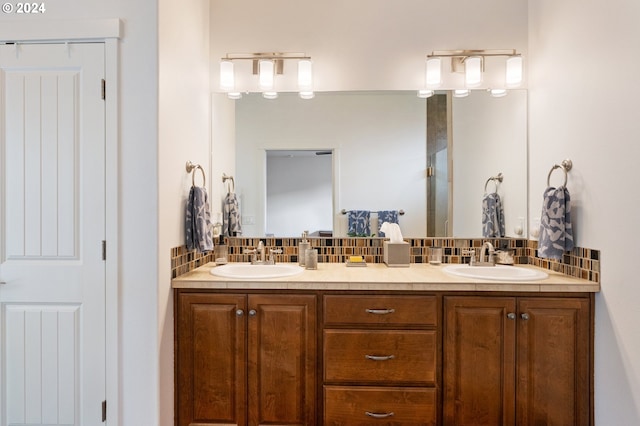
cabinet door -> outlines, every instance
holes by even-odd
[[[535,299],[519,299],[517,358],[517,422],[518,426],[548,425],[591,425],[590,410],[591,382],[589,376],[591,347],[590,338],[590,300],[586,298],[553,298]]]
[[[316,424],[317,348],[316,297],[312,295],[255,295],[249,295],[248,346],[249,378],[248,382],[249,408],[249,425],[300,425],[308,426]]]
[[[246,325],[244,314],[246,307],[246,296],[238,295],[179,293],[177,304],[176,325],[176,425],[181,426],[194,425],[246,425],[246,365],[245,361]]]
[[[515,370],[515,311],[516,305],[515,298],[489,297],[461,297],[445,297],[445,323],[443,367],[443,385],[444,389],[443,404],[443,420],[445,425],[467,426],[490,426],[513,425],[515,418],[515,386],[514,382]]]

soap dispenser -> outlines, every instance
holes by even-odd
[[[308,231],[304,231],[302,234],[302,240],[299,244],[298,249],[298,255],[299,265],[301,266],[305,266],[306,262],[305,263],[306,257],[306,251],[310,248],[310,244],[308,240],[307,241]]]

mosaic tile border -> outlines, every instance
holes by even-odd
[[[469,263],[470,257],[465,252],[472,248],[478,251],[484,241],[490,241],[495,247],[513,250],[515,264],[530,264],[553,271],[599,283],[600,279],[600,251],[586,248],[576,248],[566,253],[561,261],[554,261],[537,257],[537,241],[511,238],[497,239],[424,238],[404,238],[411,245],[410,254],[411,263],[427,263],[429,247],[443,247],[443,263]],[[369,263],[383,263],[383,238],[309,238],[311,248],[318,249],[318,263],[344,263],[349,256],[360,255]],[[297,249],[300,238],[256,238],[232,237],[227,239],[229,262],[249,262],[249,255],[243,254],[244,248],[257,246],[261,239],[266,247],[282,249],[283,253],[277,255],[278,262],[298,262]],[[214,260],[213,252],[202,253],[187,250],[185,245],[171,249],[171,275],[175,278],[198,267]]]

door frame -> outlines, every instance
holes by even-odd
[[[118,284],[118,262],[119,252],[118,229],[118,177],[117,160],[118,156],[119,102],[118,97],[119,41],[122,36],[122,23],[119,18],[107,19],[69,20],[5,21],[0,28],[0,43],[9,42],[15,43],[92,42],[104,43],[105,49],[105,78],[106,82],[105,99],[105,221],[106,255],[105,273],[106,367],[105,372],[106,376],[107,424],[117,425],[119,420],[119,370],[118,355],[119,351]]]

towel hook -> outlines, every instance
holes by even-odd
[[[550,187],[550,179],[553,172],[555,170],[559,168],[563,170],[564,174],[564,182],[563,187],[566,187],[568,177],[568,173],[572,168],[572,161],[569,159],[564,159],[560,165],[556,164],[552,167],[548,174],[547,181],[547,187]]]
[[[206,187],[206,176],[204,170],[201,165],[190,162],[192,161],[187,161],[186,165],[186,169],[187,173],[192,173],[192,186],[196,187],[195,182],[195,170],[199,169],[201,171],[203,183],[202,182],[202,187]]]
[[[487,186],[491,180],[492,181],[493,181],[495,185],[495,189],[494,193],[497,193],[498,187],[498,182],[502,183],[503,179],[503,175],[501,171],[497,176],[493,176],[487,179],[486,183],[485,181],[484,192],[486,195],[487,191]]]

